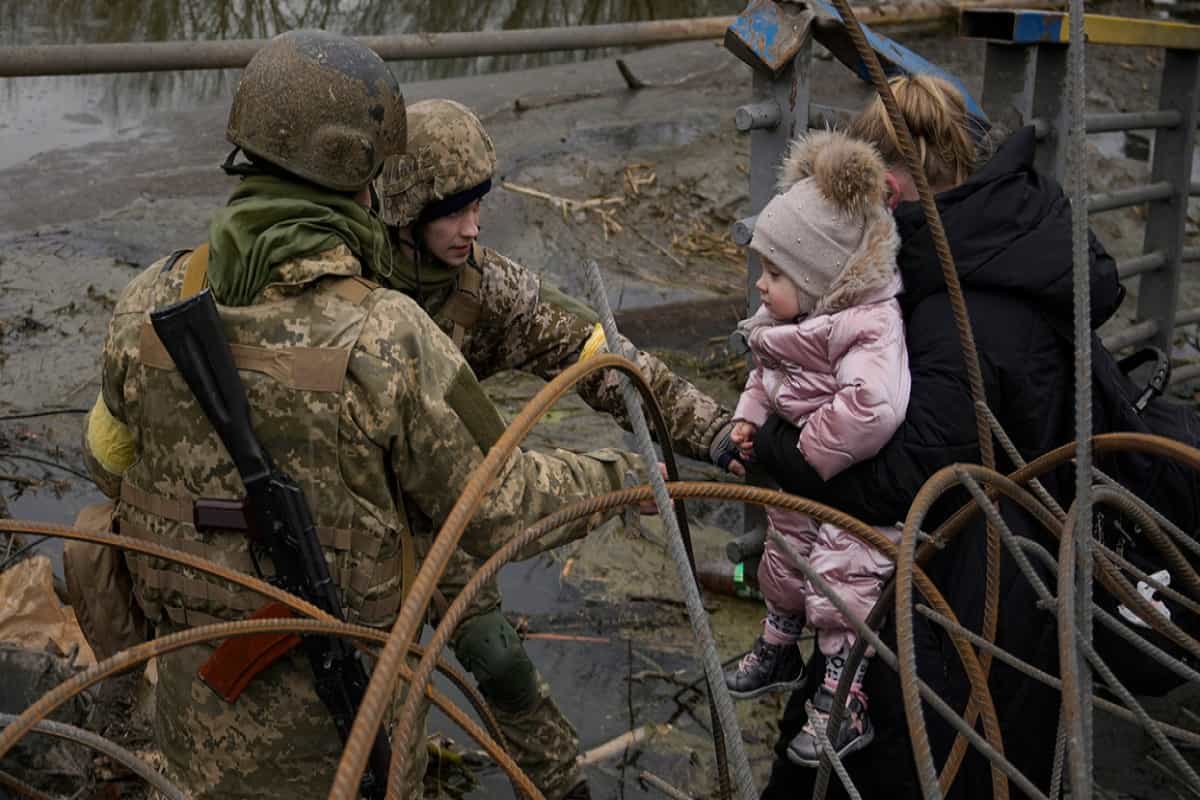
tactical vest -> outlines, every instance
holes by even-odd
[[[448,334],[457,348],[461,350],[467,333],[477,324],[482,312],[482,269],[479,262],[479,247],[472,243],[472,250],[467,262],[459,272],[453,291],[436,316],[448,318],[452,324]]]
[[[411,532],[396,510],[399,500],[389,494],[376,497],[350,487],[367,485],[361,476],[343,475],[337,454],[355,441],[343,427],[344,384],[352,352],[373,306],[374,284],[360,278],[329,277],[317,279],[306,291],[267,303],[220,309],[222,322],[249,399],[254,427],[263,446],[305,491],[331,572],[341,589],[349,621],[378,626],[390,624],[402,601],[405,577],[416,571]],[[130,364],[125,384],[127,424],[138,439],[138,458],[124,474],[118,516],[121,534],[145,538],[198,555],[245,573],[256,574],[244,532],[197,529],[197,498],[240,499],[244,492],[238,473],[150,324],[142,322],[137,363]],[[191,626],[244,617],[266,603],[261,596],[208,575],[196,573],[165,561],[131,553],[128,560],[139,600],[149,619],[169,618],[175,625]],[[168,262],[156,282],[155,306],[178,300],[182,269]],[[265,578],[272,572],[268,556],[258,556]],[[379,451],[379,470],[388,470],[386,452]],[[395,482],[375,476],[374,486],[392,486]],[[193,254],[190,262],[206,256],[204,247]]]

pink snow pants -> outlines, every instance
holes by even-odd
[[[799,513],[772,509],[768,513],[770,526],[787,538],[793,547],[830,586],[846,604],[853,615],[864,620],[880,596],[882,585],[894,572],[894,563],[887,557],[849,532]],[[769,538],[758,571],[759,584],[770,608],[778,613],[794,616],[804,616],[816,633],[821,652],[828,656],[852,646],[857,637],[848,621],[822,593],[812,587],[786,553]],[[875,529],[895,544],[900,540],[900,528],[892,526]]]

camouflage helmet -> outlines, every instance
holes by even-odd
[[[298,30],[276,36],[255,54],[243,72],[232,103],[225,138],[249,154],[326,188],[347,192],[357,191],[368,185],[386,159],[404,152],[406,137],[405,106],[400,86],[382,59],[371,50],[352,39],[318,30]]]
[[[408,145],[406,153],[387,160],[375,186],[381,201],[381,217],[388,225],[405,226],[416,221],[430,205],[467,192],[477,191],[491,180],[496,168],[495,146],[477,116],[462,104],[447,99],[429,99],[412,104],[408,110]]]

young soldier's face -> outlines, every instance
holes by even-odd
[[[449,266],[456,267],[464,264],[470,255],[472,245],[478,237],[480,230],[480,220],[481,202],[476,200],[458,211],[427,223],[423,232],[425,245],[432,255]]]

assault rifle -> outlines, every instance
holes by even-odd
[[[252,547],[265,547],[275,567],[274,583],[344,622],[346,618],[337,585],[332,580],[303,490],[289,475],[277,469],[256,436],[250,420],[248,401],[210,289],[151,313],[151,324],[234,462],[246,490],[246,532]],[[314,673],[316,692],[332,716],[343,742],[348,738],[358,708],[368,684],[368,674],[356,651],[342,638],[309,635],[300,643]],[[375,739],[361,787],[362,793],[373,800],[385,797],[391,746],[382,729]]]

